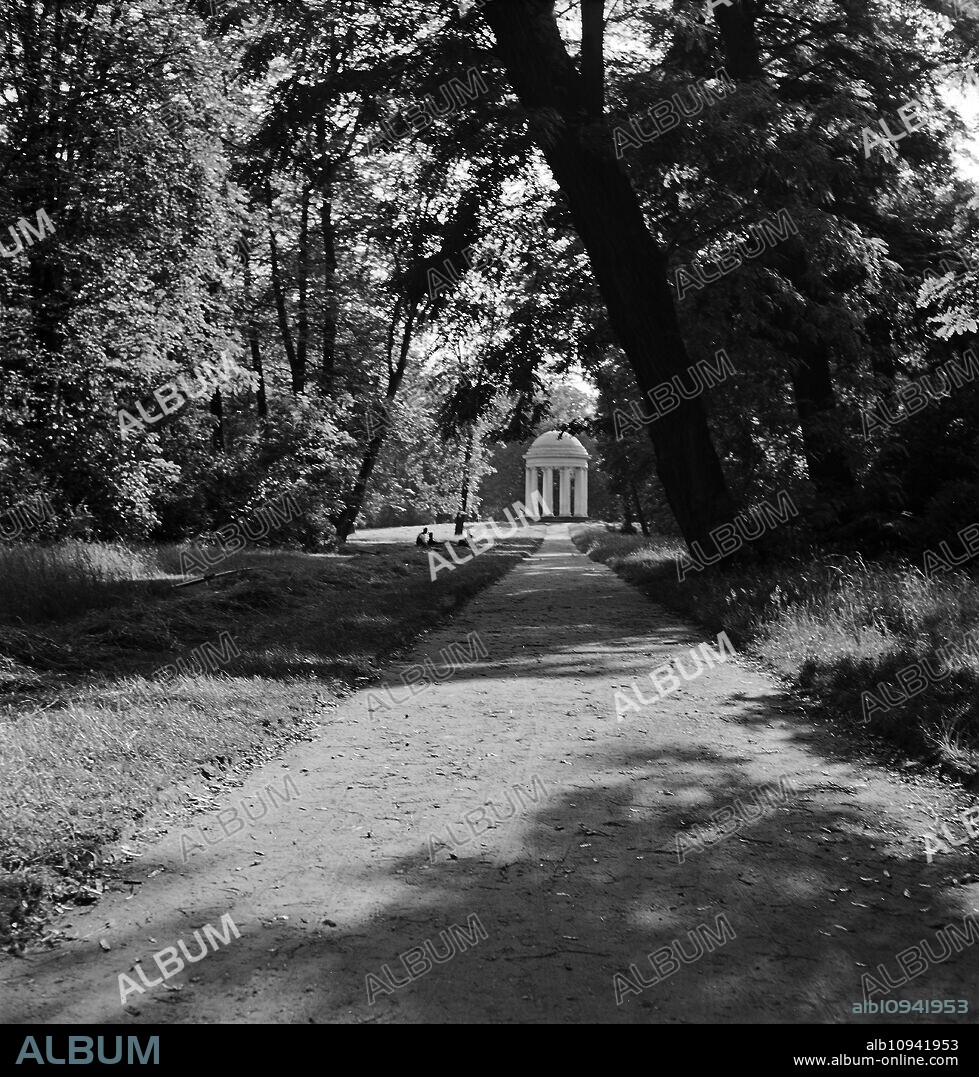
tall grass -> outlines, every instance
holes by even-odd
[[[45,545],[0,544],[0,624],[12,625],[65,620],[90,610],[106,608],[128,600],[164,593],[184,577],[181,572],[181,553],[186,547],[175,545],[137,546],[120,543],[89,543],[73,539]],[[267,550],[227,555],[215,570],[235,569],[271,556]]]
[[[13,624],[65,619],[92,608],[101,608],[117,601],[133,581],[162,581],[167,575],[157,555],[151,550],[128,547],[122,544],[94,544],[71,540],[49,545],[32,545],[22,544],[0,545],[0,623]]]
[[[632,537],[592,528],[575,533],[575,542],[594,559],[602,561],[664,605],[693,617],[715,632],[725,628],[739,647],[746,647],[808,693],[837,718],[871,728],[915,756],[939,762],[973,782],[979,766],[979,659],[967,653],[944,664],[948,676],[883,712],[871,708],[866,724],[862,693],[875,692],[880,682],[890,685],[892,701],[906,695],[896,675],[905,667],[929,659],[933,670],[942,666],[937,652],[948,644],[961,644],[966,634],[979,627],[979,585],[962,572],[930,579],[906,561],[868,563],[859,556],[822,556],[690,574],[678,581],[675,557],[682,547],[673,539]]]

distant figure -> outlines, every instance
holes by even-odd
[[[430,540],[432,536],[429,533],[427,528],[424,528],[422,532],[416,537],[416,546],[425,546],[431,544]]]
[[[436,539],[435,541],[434,531],[429,533],[428,541],[428,545],[431,546],[436,545]]]
[[[464,534],[464,524],[465,518],[463,513],[459,512],[455,518],[455,528],[454,533],[456,537]]]

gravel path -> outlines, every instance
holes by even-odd
[[[52,951],[0,959],[0,1014],[5,1022],[287,1022],[856,1021],[851,1005],[862,999],[861,976],[882,964],[893,981],[905,979],[895,955],[925,938],[942,958],[945,927],[979,908],[979,884],[961,878],[974,865],[964,853],[924,859],[921,835],[971,802],[964,794],[930,780],[907,778],[856,758],[827,727],[811,724],[768,678],[738,657],[716,665],[655,702],[648,672],[687,653],[706,637],[574,550],[566,525],[551,525],[541,549],[427,638],[414,657],[444,668],[439,651],[478,635],[486,656],[464,659],[447,679],[388,710],[366,690],[348,698],[326,719],[320,737],[253,775],[227,798],[222,819],[233,833],[245,816],[238,803],[292,777],[290,799],[226,838],[214,813],[194,820],[214,844],[194,848],[182,864],[180,831],[150,849],[126,877],[141,879],[68,918],[73,939]],[[979,948],[964,936],[947,957],[877,999],[975,999],[971,986]],[[152,955],[182,939],[194,957],[200,951],[193,932],[230,914],[239,933],[160,984],[120,996],[119,973],[161,978]],[[698,848],[690,837],[719,810],[734,832]],[[650,703],[617,719],[614,696],[635,681]]]

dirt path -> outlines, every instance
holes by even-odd
[[[418,659],[478,632],[489,654],[395,710],[369,709],[366,690],[342,703],[317,740],[253,775],[225,810],[291,775],[299,794],[245,829],[182,860],[180,832],[150,850],[127,877],[143,880],[70,917],[72,940],[53,952],[0,958],[0,1013],[5,1021],[188,1022],[468,1021],[852,1021],[863,974],[883,962],[893,979],[903,978],[895,955],[924,938],[942,955],[938,930],[979,908],[979,886],[949,881],[975,865],[957,854],[926,863],[920,835],[934,827],[930,809],[951,820],[970,800],[932,781],[906,779],[846,756],[828,729],[813,726],[784,702],[773,682],[738,660],[716,665],[663,699],[617,722],[613,694],[636,680],[649,693],[648,672],[700,643],[705,637],[575,551],[565,526],[553,525],[541,550],[425,641]],[[218,922],[229,912],[241,934],[165,982],[120,1001],[119,976],[141,959],[148,978],[159,978],[152,954],[183,939],[196,956],[193,929]],[[678,861],[675,835],[782,779],[794,788],[735,833]],[[972,985],[979,947],[967,944],[886,997],[977,1001]],[[661,982],[646,955],[678,941],[685,955],[696,957],[698,937],[704,956],[687,964],[660,954]],[[612,976],[631,967],[633,981],[617,1005]],[[223,833],[214,815],[198,818],[212,840]],[[377,998],[368,1004],[367,974]]]

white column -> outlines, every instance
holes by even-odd
[[[584,467],[579,470],[581,495],[576,506],[577,513],[586,518],[588,514],[588,469]]]
[[[543,496],[546,507],[546,511],[548,515],[553,515],[553,468],[549,467],[543,468],[544,482]]]
[[[571,516],[571,470],[568,466],[560,468],[559,507],[559,515],[564,516]]]
[[[529,464],[525,464],[525,480],[524,505],[529,508],[531,504],[532,495],[534,488],[535,469],[531,468]]]

